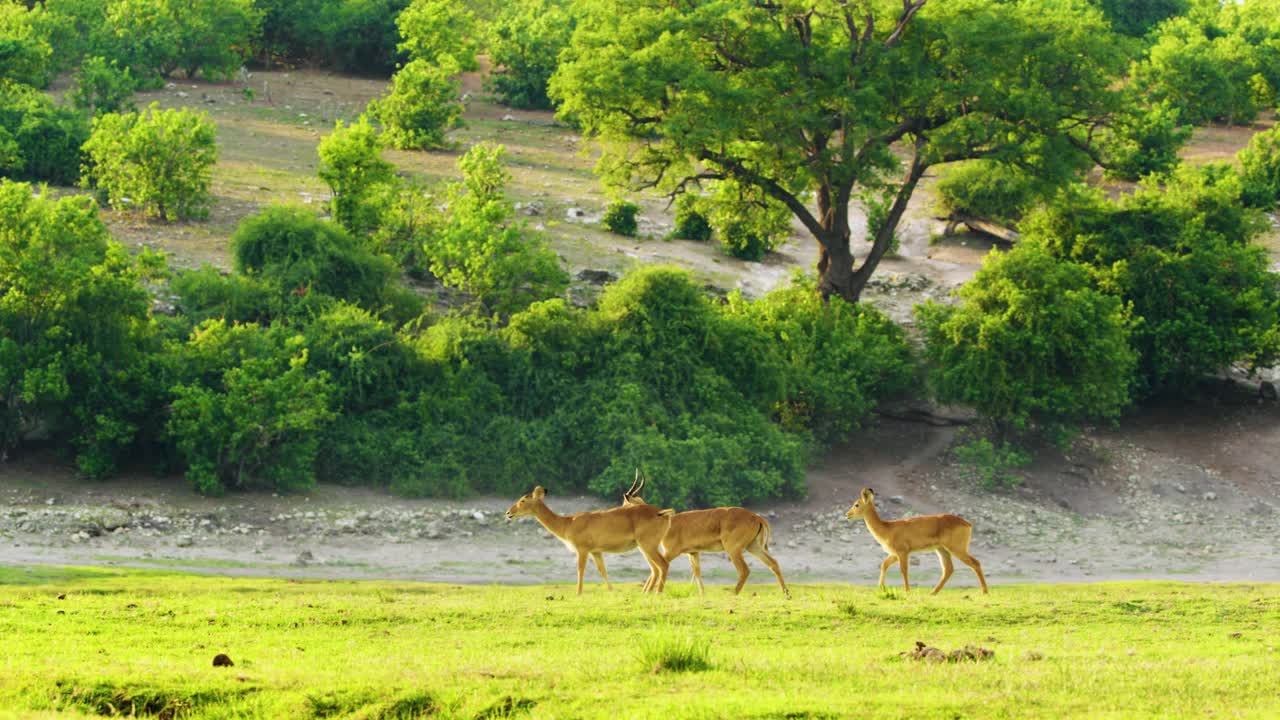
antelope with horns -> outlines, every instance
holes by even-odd
[[[700,552],[727,552],[738,573],[738,581],[733,593],[739,594],[751,572],[743,556],[747,551],[762,561],[774,573],[785,596],[791,597],[778,564],[768,551],[771,538],[770,525],[765,518],[742,507],[723,507],[682,512],[674,515],[663,541],[663,557],[668,564],[681,555],[688,553],[694,578],[701,596],[705,594],[700,565]],[[623,496],[624,506],[645,504],[638,494],[643,489],[644,481],[642,476]]]
[[[670,525],[674,510],[638,503],[604,510],[583,512],[562,516],[549,509],[544,501],[545,488],[538,486],[514,503],[506,513],[508,519],[531,515],[577,555],[577,594],[582,595],[584,572],[588,555],[593,560],[608,589],[613,590],[603,561],[603,553],[624,553],[638,548],[650,566],[650,575],[644,590],[660,592],[664,589],[669,564],[662,555],[660,544]]]
[[[908,578],[908,559],[911,552],[930,550],[936,551],[944,573],[932,592],[937,594],[953,574],[952,555],[975,571],[984,595],[989,592],[980,562],[968,552],[972,528],[969,522],[954,514],[929,515],[889,521],[880,519],[874,503],[874,491],[865,487],[845,516],[851,520],[862,516],[870,533],[889,555],[881,564],[879,584],[883,589],[887,570],[896,562],[900,567],[906,593],[910,590]]]

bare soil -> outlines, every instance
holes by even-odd
[[[1142,410],[1115,428],[1089,429],[1069,452],[1040,447],[1017,489],[980,489],[970,469],[953,463],[951,450],[964,428],[885,419],[830,452],[809,474],[807,499],[755,509],[771,519],[776,554],[789,580],[875,581],[882,553],[861,524],[847,522],[843,514],[861,486],[875,488],[886,517],[952,511],[974,522],[974,550],[992,582],[1157,578],[1280,581],[1280,405],[1256,398],[1257,378],[1238,375],[1217,394]],[[373,489],[325,486],[306,496],[242,493],[216,499],[196,496],[182,479],[130,475],[105,483],[86,483],[58,459],[35,453],[0,464],[0,563],[113,564],[226,573],[342,578],[380,577],[480,583],[571,581],[573,557],[531,519],[508,524],[502,516],[511,498],[481,498],[463,501],[401,499]],[[663,263],[687,267],[713,286],[758,295],[784,283],[796,269],[813,267],[814,246],[800,233],[759,264],[726,257],[707,243],[662,240],[672,225],[664,199],[642,197],[641,238],[620,238],[597,224],[608,196],[593,175],[591,149],[549,114],[505,109],[485,98],[475,77],[466,77],[468,127],[453,134],[456,150],[387,154],[404,171],[430,180],[454,177],[456,157],[469,145],[486,139],[507,145],[513,178],[509,193],[531,226],[545,233],[572,271],[595,269],[621,273],[638,263]],[[305,71],[255,73],[243,83],[179,83],[138,97],[139,105],[200,106],[218,123],[221,158],[214,175],[215,206],[207,222],[146,223],[121,213],[105,213],[115,235],[130,245],[164,249],[174,266],[229,265],[228,241],[239,220],[274,201],[323,205],[329,192],[316,176],[316,144],[337,120],[351,121],[387,87],[385,82]],[[901,251],[883,262],[865,298],[909,326],[912,306],[928,297],[944,301],[977,270],[992,243],[967,234],[936,242],[943,225],[932,215],[932,179],[926,179],[911,205],[901,231]],[[1195,162],[1229,158],[1257,128],[1205,128],[1184,153]],[[647,570],[637,554],[609,559],[615,578],[641,580]],[[567,513],[605,505],[599,498],[551,497],[552,508]],[[918,556],[910,571],[921,588],[939,577],[935,560]],[[707,580],[733,578],[732,568],[723,555],[705,558]],[[972,574],[960,567],[951,583],[972,586]],[[1280,259],[1280,232],[1263,240]],[[673,578],[688,578],[685,561],[678,561]]]

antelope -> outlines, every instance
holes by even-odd
[[[952,555],[974,570],[980,583],[983,594],[988,594],[988,587],[979,561],[968,553],[972,527],[969,522],[953,514],[932,515],[887,521],[881,519],[874,504],[874,490],[865,487],[846,515],[848,519],[863,518],[870,533],[889,555],[881,564],[879,586],[884,589],[886,572],[895,562],[899,564],[904,582],[904,592],[909,592],[908,563],[909,554],[916,551],[935,550],[942,567],[943,575],[931,593],[936,595],[953,574]]]
[[[658,508],[654,505],[635,503],[605,510],[589,511],[562,516],[549,509],[543,500],[546,490],[539,486],[517,500],[505,513],[508,519],[530,515],[577,554],[577,594],[581,596],[587,557],[591,557],[609,591],[613,589],[604,564],[603,553],[623,553],[638,548],[650,566],[650,576],[643,590],[660,592],[664,589],[669,565],[662,555],[660,543],[670,525],[674,510]]]
[[[791,597],[778,564],[768,551],[771,538],[770,525],[765,518],[742,507],[722,507],[711,509],[688,511],[675,514],[663,539],[663,557],[668,564],[683,554],[688,553],[694,578],[701,596],[706,596],[700,566],[700,552],[727,552],[738,573],[738,581],[733,593],[739,594],[751,572],[743,556],[744,551],[749,552],[766,564],[776,577],[785,597]],[[644,478],[639,476],[639,487],[633,482],[632,488],[623,495],[624,506],[647,504],[638,494],[644,485]]]

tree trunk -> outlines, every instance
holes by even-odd
[[[857,302],[854,286],[853,255],[850,248],[849,238],[846,234],[844,237],[819,245],[818,278],[818,292],[824,300],[828,300],[833,296],[838,296],[850,302]]]

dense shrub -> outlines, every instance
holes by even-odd
[[[132,112],[135,108],[131,99],[138,86],[128,68],[121,68],[114,62],[97,56],[86,58],[76,73],[75,85],[70,95],[74,107],[93,115],[109,113]]]
[[[139,428],[146,423],[155,389],[146,356],[152,332],[148,295],[142,284],[155,258],[144,255],[136,263],[119,244],[111,242],[91,200],[81,196],[55,200],[33,196],[30,185],[0,181],[0,456],[5,454],[31,435],[40,435],[75,449],[79,468],[89,476],[109,474],[119,457],[136,441]]]
[[[1242,206],[1240,178],[1227,166],[1212,165],[1199,168],[1181,168],[1169,177],[1149,179],[1134,195],[1108,202],[1101,193],[1081,191],[1065,195],[1049,210],[1024,224],[1028,236],[1045,244],[1056,256],[1089,265],[1103,287],[1131,306],[1136,325],[1131,339],[1139,355],[1140,393],[1183,391],[1206,375],[1238,362],[1269,364],[1280,352],[1276,328],[1280,318],[1280,283],[1276,273],[1270,272],[1266,251],[1252,242],[1264,226],[1256,212]]]
[[[447,189],[447,212],[440,226],[426,244],[425,252],[431,272],[445,284],[464,291],[490,311],[508,314],[537,301],[562,294],[568,288],[568,278],[557,255],[548,248],[545,240],[514,220],[514,208],[503,192],[509,176],[502,164],[506,148],[482,144],[474,147],[458,161],[465,179]]]
[[[547,93],[547,84],[556,67],[559,53],[568,45],[575,23],[567,3],[562,0],[521,0],[513,3],[492,29],[489,47],[489,57],[495,68],[486,79],[487,86],[497,94],[502,103],[516,108],[549,110],[553,105]]]
[[[232,239],[236,268],[240,272],[263,281],[269,285],[280,300],[286,303],[308,303],[316,307],[324,307],[326,298],[343,299],[375,312],[382,308],[396,271],[389,258],[372,253],[337,224],[321,220],[303,207],[273,206],[242,221]]]
[[[1097,418],[1115,418],[1129,402],[1136,356],[1129,345],[1129,319],[1122,301],[1096,289],[1086,267],[1058,259],[1042,246],[1025,240],[1008,253],[992,252],[975,278],[960,289],[960,306],[946,306],[931,302],[917,306],[916,313],[924,332],[931,390],[941,402],[968,404],[996,425],[1002,440],[1011,432],[1035,428],[1050,430]]]
[[[396,19],[402,39],[400,49],[408,54],[411,60],[419,60],[427,65],[441,69],[450,75],[466,70],[475,70],[478,66],[476,54],[480,45],[479,28],[469,3],[461,3],[450,0],[413,0]]]
[[[1191,0],[1092,0],[1098,5],[1117,32],[1134,37],[1143,37],[1155,27],[1165,20],[1184,14],[1190,9]]]
[[[1191,136],[1192,127],[1182,121],[1182,112],[1167,100],[1148,107],[1135,103],[1133,112],[1122,115],[1113,123],[1106,147],[1106,167],[1109,175],[1128,180],[1136,180],[1148,174],[1170,172],[1180,161],[1178,151]]]
[[[167,220],[206,217],[212,200],[209,190],[213,166],[217,160],[216,129],[206,114],[180,110],[160,110],[157,102],[141,113],[109,114],[95,118],[92,134],[84,147],[88,162],[81,182],[101,190],[114,207],[128,206]]]
[[[1241,165],[1242,199],[1244,203],[1252,207],[1268,210],[1275,208],[1280,199],[1280,125],[1268,131],[1256,133],[1250,140],[1248,146],[1239,152],[1237,156]]]
[[[637,218],[640,208],[636,203],[623,200],[617,200],[608,205],[602,219],[605,226],[609,231],[619,235],[631,237],[636,235],[638,226]]]
[[[397,18],[408,5],[407,0],[337,0],[325,3],[315,37],[322,39],[324,50],[323,61],[342,71],[386,77],[391,74],[405,56],[398,48],[400,37],[396,24]]]
[[[461,126],[463,106],[459,96],[459,83],[451,78],[449,70],[422,60],[413,60],[401,68],[392,79],[392,86],[387,95],[370,104],[370,112],[384,126],[387,142],[399,149],[431,149],[445,147],[447,131]]]
[[[198,327],[189,341],[178,348],[174,361],[186,374],[196,376],[174,386],[167,432],[187,463],[187,477],[201,493],[218,495],[228,488],[266,486],[281,490],[309,489],[315,483],[315,458],[319,449],[320,432],[334,416],[330,409],[332,386],[325,373],[307,373],[307,355],[300,338],[281,337],[290,331],[278,326],[267,329],[253,324],[231,325],[216,319]]]
[[[178,298],[177,307],[187,321],[187,331],[207,319],[224,319],[230,322],[249,323],[268,323],[280,308],[275,292],[265,283],[248,275],[237,273],[226,273],[210,266],[205,266],[199,269],[179,273],[170,281],[170,288]]]
[[[711,200],[711,208],[708,218],[722,249],[728,254],[745,260],[758,261],[788,237],[790,230],[790,212],[777,201],[766,196],[758,189],[727,181],[719,182]]]
[[[363,115],[357,122],[346,126],[339,120],[333,132],[320,141],[318,149],[320,163],[318,173],[330,188],[332,196],[330,207],[334,220],[356,235],[367,233],[377,226],[381,209],[375,201],[386,194],[386,186],[395,179],[395,167],[381,157],[383,142],[377,131]]]
[[[916,378],[916,366],[909,345],[901,329],[873,307],[861,304],[852,305],[836,298],[823,302],[810,278],[799,277],[789,286],[775,291],[760,300],[748,301],[739,295],[732,296],[725,312],[765,331],[772,348],[780,354],[779,364],[785,377],[783,393],[772,409],[779,424],[789,430],[811,432],[821,443],[837,442],[861,424],[882,399],[908,393]]]
[[[1156,42],[1149,50],[1146,58],[1134,67],[1133,76],[1138,86],[1144,88],[1155,102],[1167,102],[1181,111],[1183,120],[1195,124],[1216,121],[1250,123],[1263,108],[1274,106],[1276,88],[1264,73],[1264,55],[1244,36],[1200,24],[1187,17],[1171,19],[1159,27]]]
[[[54,61],[54,49],[50,41],[46,9],[38,6],[30,8],[19,2],[0,3],[0,82],[13,82],[43,88],[56,74],[58,66]]]
[[[90,128],[87,120],[77,112],[58,106],[49,96],[30,87],[0,82],[0,176],[49,182],[60,185],[73,185],[79,177],[82,157],[81,148],[90,135]]]
[[[944,211],[949,214],[981,218],[1006,225],[1015,225],[1037,202],[1041,194],[1040,183],[1033,177],[1005,164],[981,160],[974,160],[947,165],[937,184],[937,191]]]
[[[706,200],[700,196],[687,193],[680,195],[675,202],[674,225],[672,238],[701,241],[709,240],[712,235],[712,228],[707,216]]]

